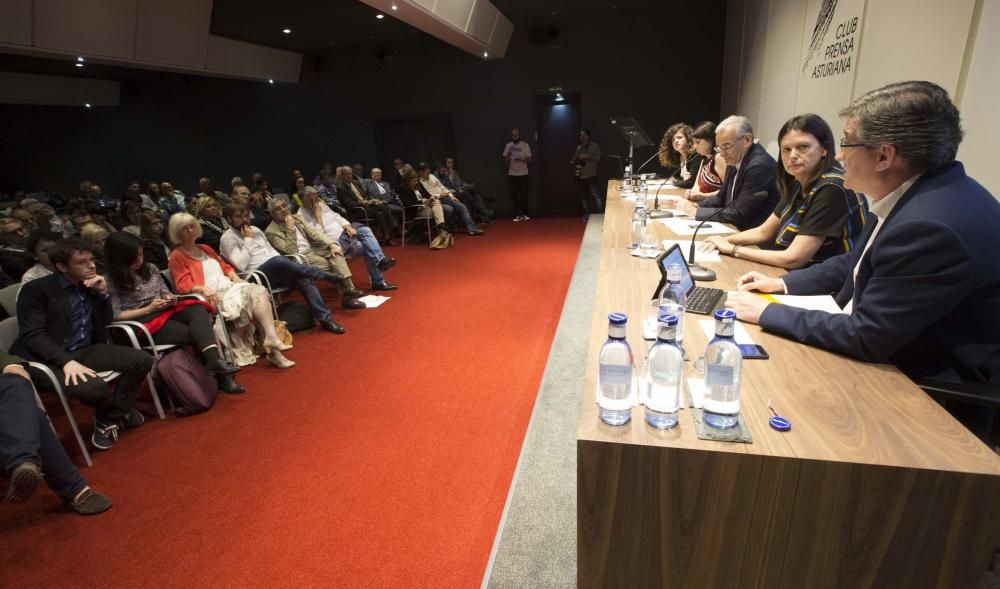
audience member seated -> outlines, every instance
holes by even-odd
[[[716,125],[711,122],[703,122],[696,127],[692,134],[695,150],[702,158],[693,186],[685,192],[685,199],[694,202],[700,202],[706,199],[716,197],[721,186],[726,168],[725,162],[721,154],[716,153],[715,142]]]
[[[263,332],[263,346],[269,361],[279,368],[291,368],[296,364],[284,357],[281,352],[291,348],[280,341],[275,330],[274,313],[269,293],[260,285],[245,282],[228,263],[223,260],[207,245],[196,243],[202,232],[202,226],[195,217],[186,213],[178,213],[170,218],[168,229],[171,241],[178,244],[170,255],[169,268],[179,294],[201,294],[222,316],[229,326],[232,345],[231,353],[236,365],[245,366],[257,361],[253,349],[253,331],[255,327]]]
[[[369,198],[381,201],[385,203],[391,213],[398,223],[402,224],[403,213],[402,204],[394,188],[387,182],[383,178],[382,170],[376,167],[371,169],[371,177],[364,180],[362,184],[365,195]]]
[[[10,480],[10,485],[4,501],[8,503],[22,503],[28,500],[39,486],[46,484],[60,497],[67,508],[81,515],[96,515],[109,509],[112,504],[108,498],[88,486],[78,469],[72,463],[55,432],[37,397],[23,359],[0,352],[0,454],[4,460],[4,470]]]
[[[754,271],[740,278],[739,290],[807,295],[836,292],[835,299],[845,312],[834,314],[775,304],[749,292],[734,292],[727,301],[741,320],[759,324],[768,331],[868,362],[891,362],[911,378],[928,377],[944,381],[1000,384],[1000,267],[1000,203],[983,186],[967,176],[962,165],[955,158],[963,135],[959,112],[944,89],[931,82],[913,81],[891,84],[862,95],[839,113],[845,120],[838,158],[844,165],[844,186],[868,196],[875,218],[853,251],[775,279]],[[947,401],[944,407],[984,440],[991,431],[994,408]]]
[[[764,148],[754,141],[754,134],[751,122],[746,117],[733,115],[720,122],[716,129],[716,148],[726,161],[727,167],[724,181],[716,198],[706,199],[699,204],[696,214],[697,220],[704,220],[719,212],[714,218],[720,222],[733,224],[742,231],[761,225],[776,207],[779,199],[775,182],[775,161]]]
[[[235,187],[230,200],[230,204],[243,204],[247,206],[250,212],[250,223],[263,231],[270,224],[271,218],[270,214],[265,207],[259,206],[261,202],[253,198],[246,186],[241,183]]]
[[[484,232],[472,219],[467,207],[445,187],[441,183],[431,172],[430,168],[424,163],[419,163],[416,170],[420,179],[419,188],[425,197],[434,197],[439,199],[444,210],[446,219],[453,219],[456,215],[460,217],[469,236],[481,236]]]
[[[255,174],[254,189],[251,193],[251,200],[257,202],[261,208],[267,208],[267,202],[273,198],[273,195],[270,190],[269,183],[263,175]]]
[[[68,225],[67,220],[57,213],[53,207],[46,203],[36,201],[32,202],[23,202],[23,208],[33,215],[36,227],[39,229],[50,230],[60,233],[67,237],[70,232]]]
[[[342,285],[343,277],[302,264],[282,255],[271,246],[263,231],[251,225],[249,208],[243,203],[232,203],[225,209],[230,226],[221,239],[221,253],[240,273],[260,272],[265,275],[273,288],[283,287],[296,288],[302,294],[309,306],[313,317],[324,330],[337,334],[345,333],[345,329],[332,320],[331,312],[313,281],[324,280],[338,286]]]
[[[836,148],[832,132],[826,122],[817,115],[807,114],[794,117],[784,124],[778,135],[781,158],[778,163],[777,186],[782,199],[766,222],[758,227],[730,236],[708,236],[702,246],[707,252],[717,248],[720,253],[787,269],[800,268],[850,251],[864,229],[868,210],[864,196],[843,187],[843,171],[835,160]],[[740,248],[747,245],[760,245],[762,249]]]
[[[0,265],[6,274],[17,282],[22,281],[22,275],[36,263],[35,257],[28,251],[28,244],[29,232],[23,223],[17,220],[8,218],[0,218]]]
[[[659,158],[662,165],[675,171],[667,180],[668,184],[680,188],[689,188],[693,186],[696,178],[696,173],[700,164],[702,157],[693,147],[692,128],[684,123],[675,123],[665,133],[660,144],[661,151]]]
[[[198,197],[210,197],[214,198],[220,207],[224,207],[228,204],[229,198],[228,194],[218,190],[214,190],[212,182],[209,178],[203,177],[198,180],[199,190]]]
[[[144,203],[148,201],[153,206],[149,207],[144,204],[144,208],[148,210],[161,211],[160,198],[160,184],[154,181],[152,181],[147,184],[147,193],[143,195],[142,194]]]
[[[404,163],[402,159],[396,157],[393,161],[393,169],[391,173],[390,183],[395,187],[397,191],[404,187],[405,187],[405,180],[403,172]]]
[[[58,273],[26,283],[20,291],[17,302],[19,334],[10,351],[27,360],[47,364],[63,387],[63,392],[94,408],[94,430],[90,441],[98,450],[109,450],[118,439],[119,431],[137,428],[144,423],[144,417],[133,405],[143,380],[153,365],[153,356],[133,348],[109,344],[106,326],[112,318],[110,297],[105,279],[97,273],[90,243],[80,238],[73,238],[56,243],[49,251],[49,256]],[[46,391],[51,385],[39,370],[28,368],[37,386]],[[110,370],[122,375],[109,386],[96,373]]]
[[[461,200],[469,210],[473,219],[488,225],[493,224],[492,217],[494,212],[485,205],[485,197],[471,184],[462,179],[456,170],[454,158],[449,157],[445,160],[445,164],[439,168],[437,177],[442,184],[446,188]]]
[[[341,277],[340,286],[343,308],[365,308],[365,303],[356,299],[364,293],[355,287],[351,279],[352,275],[339,244],[327,238],[325,234],[292,215],[287,204],[279,200],[272,200],[270,204],[272,220],[265,231],[265,235],[273,247],[283,255],[301,254],[309,265],[331,275]]]
[[[365,167],[362,163],[357,163],[352,166],[352,172],[353,178],[359,182],[363,182],[366,178],[365,173]]]
[[[215,198],[206,196],[198,198],[195,204],[193,215],[197,218],[203,229],[202,236],[198,238],[198,243],[208,245],[216,252],[220,251],[221,238],[223,234],[229,227],[228,223],[222,214],[222,210]]]
[[[22,222],[26,228],[28,228],[29,232],[35,232],[38,228],[34,216],[27,210],[24,208],[18,207],[10,210],[8,216],[8,217]],[[47,226],[44,230],[51,230]]]
[[[216,376],[221,391],[229,393],[242,393],[246,390],[234,380],[233,373],[239,370],[224,362],[216,340],[208,304],[194,299],[179,300],[168,288],[157,268],[145,262],[141,240],[130,233],[120,232],[109,237],[105,244],[105,257],[109,265],[108,282],[114,320],[120,321],[136,321],[145,324],[157,345],[193,346],[200,356],[207,372]]]
[[[350,166],[342,166],[337,168],[336,192],[341,203],[346,210],[347,214],[343,216],[355,222],[367,217],[374,226],[381,234],[388,245],[399,245],[393,237],[398,225],[390,212],[385,202],[366,197],[359,182],[353,178],[353,172]]]
[[[127,202],[134,202],[141,206],[143,202],[140,185],[137,180],[130,180],[125,191],[122,195],[118,204],[118,208],[122,210]]]
[[[80,231],[80,238],[84,240],[90,244],[97,273],[101,275],[106,275],[106,266],[104,258],[104,246],[105,240],[112,234],[107,229],[94,223],[88,223],[83,226]]]
[[[298,210],[302,206],[301,197],[305,187],[307,185],[305,177],[300,174],[292,177],[292,182],[290,192],[290,200],[292,204],[292,208],[293,212]]]
[[[315,187],[306,187],[302,196],[303,204],[296,216],[303,222],[324,233],[327,238],[339,245],[344,257],[351,258],[363,255],[372,290],[377,291],[396,290],[398,286],[385,281],[383,272],[396,265],[396,258],[386,257],[370,228],[361,225],[356,229],[347,219],[332,211],[319,197]]]
[[[93,212],[98,212],[105,213],[117,210],[119,202],[103,192],[100,186],[89,181],[84,181],[80,187],[81,194],[89,210]]]
[[[169,259],[171,248],[166,242],[165,222],[160,216],[150,211],[146,211],[142,219],[140,236],[144,252],[144,260],[162,270],[168,269]]]
[[[159,192],[160,196],[159,203],[160,208],[165,212],[167,217],[176,213],[182,212],[186,211],[184,195],[176,193],[174,187],[170,182],[165,181],[160,184]]]
[[[420,186],[418,177],[415,172],[404,172],[406,179],[398,194],[404,207],[420,207],[420,213],[413,218],[420,219],[432,217],[440,238],[436,240],[439,245],[444,244],[445,248],[451,242],[451,234],[447,225],[443,206],[438,198],[425,195]],[[440,246],[434,249],[442,249]],[[432,236],[428,236],[429,241]]]
[[[141,232],[141,223],[143,211],[139,203],[132,201],[127,201],[122,206],[122,214],[123,224],[122,231],[130,233],[138,237]]]
[[[23,283],[50,275],[56,271],[48,255],[49,250],[57,243],[63,239],[61,235],[57,233],[49,231],[37,231],[30,236],[27,245],[27,249],[35,258],[37,262],[25,272],[20,281]]]

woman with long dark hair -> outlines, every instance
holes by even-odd
[[[685,192],[685,199],[694,202],[699,202],[717,195],[725,175],[726,166],[722,156],[715,152],[715,134],[716,124],[707,121],[699,124],[692,132],[694,150],[703,157],[695,177],[695,181],[691,188]]]
[[[679,188],[690,188],[694,185],[696,173],[703,158],[694,148],[692,130],[690,126],[682,122],[675,124],[668,128],[661,140],[660,146],[661,152],[659,156],[660,161],[663,166],[675,170],[668,180],[669,185]]]
[[[862,233],[866,221],[867,203],[863,195],[844,187],[843,171],[835,160],[836,146],[831,129],[822,118],[813,113],[794,116],[784,124],[779,133],[780,156],[776,164],[776,184],[782,200],[764,223],[757,227],[727,237],[713,236],[707,238],[702,247],[707,250],[716,249],[722,254],[789,269],[800,268],[850,251]],[[743,248],[750,245],[759,245],[761,249]]]
[[[144,261],[144,250],[140,239],[130,233],[119,232],[109,236],[104,245],[108,271],[106,277],[111,297],[113,315],[116,320],[142,322],[152,332],[155,343],[161,345],[191,345],[201,357],[207,371],[215,375],[221,391],[231,393],[242,393],[246,390],[234,380],[233,373],[239,370],[223,362],[216,340],[210,314],[205,305],[198,301],[190,300],[181,301],[169,291],[156,267]]]

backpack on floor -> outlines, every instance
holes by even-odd
[[[309,309],[305,304],[295,301],[287,301],[280,304],[277,309],[277,314],[280,321],[284,321],[288,330],[291,332],[303,331],[314,327],[315,322]]]
[[[192,415],[206,411],[213,405],[218,393],[218,383],[215,377],[209,374],[193,352],[187,347],[180,347],[162,355],[157,365],[157,371],[160,378],[166,385],[175,400],[177,414],[183,416]]]

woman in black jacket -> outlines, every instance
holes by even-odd
[[[679,188],[690,188],[695,184],[697,173],[704,157],[694,149],[693,138],[693,132],[690,126],[685,123],[676,123],[667,130],[661,141],[660,161],[663,166],[675,170],[668,180],[669,185]]]

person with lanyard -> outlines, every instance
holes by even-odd
[[[710,236],[703,242],[702,251],[718,250],[722,254],[788,269],[800,268],[851,251],[865,227],[868,210],[866,198],[852,190],[844,188],[843,171],[835,161],[836,150],[832,130],[822,118],[813,113],[795,116],[785,123],[779,132],[780,158],[777,165],[777,186],[782,198],[775,210],[762,225],[730,236]],[[745,247],[759,244],[760,249]]]
[[[891,362],[910,378],[929,378],[940,381],[1000,384],[1000,264],[1000,203],[980,184],[966,175],[963,165],[955,159],[962,136],[959,111],[943,88],[927,80],[893,83],[860,96],[839,114],[846,119],[837,159],[844,165],[844,186],[870,197],[874,218],[852,251],[776,279],[754,271],[739,278],[738,289],[727,301],[740,320],[758,324],[767,331],[868,362]],[[751,292],[809,295],[833,292],[844,313],[808,310],[771,302]],[[990,435],[994,410],[990,407],[947,401],[944,406],[963,424],[985,440]]]

